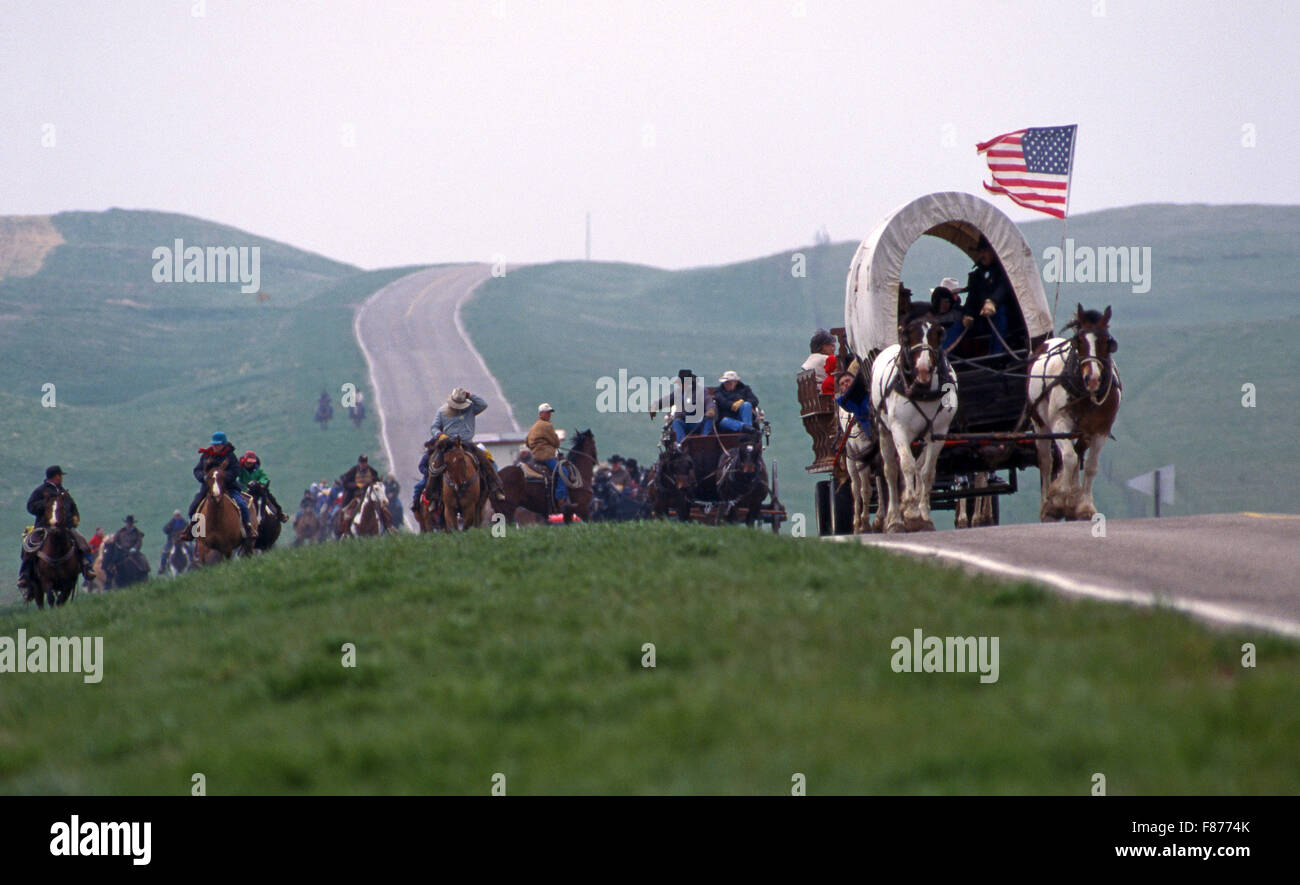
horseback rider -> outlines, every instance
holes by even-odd
[[[112,537],[112,542],[124,553],[130,554],[139,551],[143,541],[144,534],[135,524],[134,515],[127,515],[124,520],[124,525]]]
[[[362,454],[354,465],[339,478],[344,490],[344,496],[339,509],[345,509],[355,498],[366,490],[371,484],[379,479],[379,473],[368,464],[368,455]]]
[[[35,517],[34,529],[49,529],[46,512],[49,500],[64,492],[62,482],[64,473],[58,465],[47,467],[44,482],[29,495],[26,506],[28,513]],[[75,528],[79,521],[79,514],[75,502],[69,493],[68,502],[71,512],[71,528],[67,529],[72,537],[80,554],[82,573],[88,585],[94,581],[93,556],[89,543]],[[17,586],[25,592],[29,589],[40,547],[29,552],[25,544],[22,549]]]
[[[433,499],[438,489],[443,467],[443,455],[447,446],[455,439],[459,439],[465,448],[480,455],[478,462],[491,496],[498,501],[504,500],[505,496],[492,454],[482,445],[474,443],[476,416],[486,410],[488,404],[483,398],[457,386],[452,392],[437,413],[430,427],[430,438],[425,444],[425,452],[419,463],[420,479],[413,491],[413,512],[418,512],[421,495],[431,481],[429,498]]]
[[[567,488],[562,474],[558,469],[558,448],[561,441],[550,419],[554,410],[550,403],[542,402],[538,408],[538,419],[530,429],[526,437],[526,444],[529,448],[534,464],[544,464],[555,474],[555,499],[562,501],[567,498]]]
[[[718,420],[719,427],[728,432],[750,431],[754,430],[754,416],[759,404],[758,399],[750,387],[741,380],[737,372],[728,369],[719,379],[719,387],[714,395],[716,406],[720,414],[725,415]]]
[[[396,526],[401,526],[403,521],[400,497],[401,486],[394,474],[390,473],[384,477],[383,481],[389,502],[389,512],[392,524]]]
[[[244,538],[251,539],[252,533],[247,501],[240,493],[242,489],[239,482],[240,466],[233,446],[224,432],[213,432],[210,446],[198,450],[200,457],[192,472],[200,487],[189,506],[187,514],[190,522],[180,536],[182,540],[193,541],[194,515],[207,492],[206,483],[208,472],[216,468],[222,471],[224,488],[239,510]]]
[[[649,415],[653,419],[658,411],[668,408],[671,428],[678,448],[688,434],[708,435],[712,432],[716,409],[714,398],[699,378],[688,369],[681,369],[678,374],[678,379],[669,394],[650,407]]]
[[[171,518],[162,528],[165,540],[160,562],[160,572],[165,571],[167,562],[182,531],[188,524],[180,510],[175,510]]]
[[[281,523],[287,522],[288,518],[270,490],[270,479],[261,466],[260,458],[253,451],[249,450],[239,460],[240,469],[239,476],[239,482],[255,500],[264,499]]]

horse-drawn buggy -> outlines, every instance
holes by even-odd
[[[956,510],[957,527],[998,524],[998,497],[1018,490],[1018,471],[1037,465],[1044,474],[1042,519],[1090,517],[1091,477],[1119,401],[1118,377],[1109,355],[1115,344],[1106,329],[1110,315],[1082,309],[1068,325],[1077,330],[1073,339],[1051,338],[1054,322],[1032,252],[1015,224],[995,207],[973,195],[953,192],[926,195],[891,212],[858,247],[846,281],[845,319],[838,365],[853,369],[839,388],[871,418],[867,429],[801,376],[799,391],[802,417],[813,442],[816,459],[808,471],[834,474],[818,485],[819,532],[825,534],[867,531],[867,508],[877,508],[876,530],[931,530],[930,509]],[[1000,264],[1011,295],[1001,307],[987,302],[946,316],[930,302],[912,302],[900,279],[908,248],[927,234],[952,244],[976,262],[975,273]],[[1086,423],[1083,412],[1105,412],[1103,433]],[[851,504],[845,499],[843,474],[854,480]],[[1075,473],[1086,452],[1088,463],[1081,486]],[[859,492],[858,470],[868,476]]]
[[[770,439],[771,427],[760,410],[754,410],[754,429],[737,432],[719,432],[713,420],[703,422],[696,433],[689,433],[677,443],[670,421],[666,421],[660,445],[660,455],[649,480],[652,511],[656,517],[676,516],[680,520],[712,524],[744,522],[748,527],[765,522],[777,534],[788,515],[778,496],[776,462],[768,468],[762,455]],[[711,400],[717,388],[703,388]]]

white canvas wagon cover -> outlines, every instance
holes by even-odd
[[[969,193],[945,192],[926,195],[893,210],[866,238],[855,253],[846,282],[845,321],[849,345],[857,355],[897,343],[897,295],[905,255],[914,242],[924,235],[936,236],[963,250],[972,260],[981,232],[989,241],[1006,272],[1020,305],[1031,339],[1052,333],[1051,312],[1032,251],[1015,224],[995,206]]]

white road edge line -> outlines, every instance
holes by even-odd
[[[512,407],[506,398],[495,375],[489,370],[485,362],[472,341],[463,324],[461,315],[462,307],[491,277],[481,280],[470,289],[457,301],[454,313],[454,320],[457,330],[464,342],[479,364],[485,374],[491,379],[498,398],[504,405],[514,432],[518,433],[521,429],[514,415]]]
[[[366,363],[370,384],[375,400],[375,408],[379,415],[380,429],[380,439],[384,448],[390,472],[396,475],[397,469],[387,431],[385,412],[383,408],[381,391],[375,380],[372,358],[360,330],[360,320],[362,313],[369,304],[381,295],[393,284],[410,277],[429,272],[432,268],[428,268],[390,282],[372,294],[354,310],[353,328],[354,336],[361,349]],[[408,521],[410,514],[403,512],[403,521],[418,530],[418,525]]]
[[[1300,623],[1241,611],[1224,605],[1184,599],[1145,591],[1129,590],[1087,583],[1051,570],[1034,570],[1012,565],[983,556],[962,551],[945,550],[905,541],[861,541],[865,545],[952,560],[995,574],[1024,579],[1048,585],[1068,594],[1150,607],[1163,607],[1181,611],[1212,622],[1233,626],[1242,626],[1262,629],[1300,639]],[[857,536],[832,536],[833,541],[854,540]]]

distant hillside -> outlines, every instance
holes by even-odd
[[[1167,512],[1188,513],[1251,509],[1296,511],[1297,459],[1288,455],[1300,430],[1300,391],[1291,378],[1300,331],[1300,207],[1146,205],[1071,217],[1066,234],[1080,246],[1150,246],[1153,265],[1150,294],[1135,295],[1128,284],[1061,284],[1059,322],[1078,300],[1093,308],[1112,304],[1126,399],[1112,441],[1104,455],[1097,499],[1103,511],[1134,516],[1149,504],[1122,486],[1123,479],[1168,463],[1176,464],[1178,503]],[[523,268],[490,282],[465,311],[466,326],[518,412],[525,415],[542,399],[557,405],[556,419],[566,427],[593,426],[602,456],[618,451],[646,462],[653,458],[660,425],[641,415],[597,414],[595,408],[596,379],[619,374],[669,375],[686,366],[713,380],[725,369],[736,368],[754,387],[775,427],[769,456],[779,462],[782,497],[790,511],[811,509],[810,445],[799,421],[792,379],[814,327],[843,325],[844,281],[857,240],[788,252],[738,264],[673,272],[625,264],[567,262]],[[949,275],[965,280],[970,261],[944,242],[922,237],[909,253],[902,279],[919,294]],[[1061,223],[1048,219],[1021,226],[1037,257],[1061,241]],[[1004,509],[1004,520],[1036,519],[1036,473],[1022,474],[1029,487]],[[1242,384],[1255,384],[1259,407],[1242,408]],[[806,256],[807,277],[792,277],[792,254]],[[877,219],[863,219],[864,237]]]
[[[259,451],[280,501],[293,510],[304,487],[315,479],[340,474],[364,450],[383,462],[374,412],[358,433],[339,404],[341,384],[350,383],[369,394],[365,363],[351,332],[353,306],[409,268],[369,272],[233,228],[182,215],[115,209],[100,213],[70,212],[51,216],[52,229],[62,239],[33,275],[0,280],[0,345],[7,359],[6,384],[0,392],[0,535],[14,543],[25,520],[24,502],[51,462],[64,466],[88,535],[99,524],[111,532],[131,512],[146,532],[146,548],[155,566],[162,539],[159,529],[174,508],[185,508],[197,487],[190,474],[198,449],[219,428],[241,448]],[[154,283],[154,247],[172,247],[177,238],[189,246],[260,246],[261,295],[241,293],[239,283]],[[311,419],[315,401],[324,388],[335,402],[335,420],[324,434]],[[45,384],[55,384],[55,407],[42,407]]]

